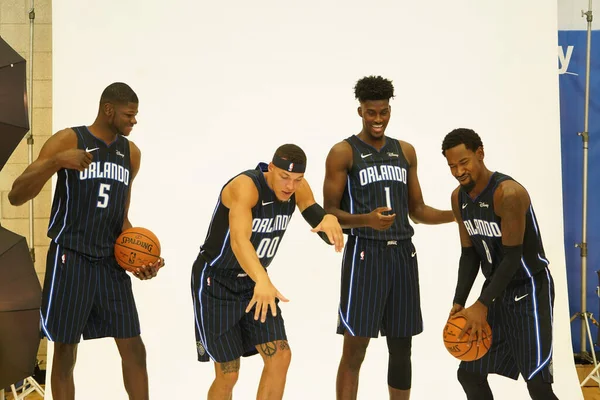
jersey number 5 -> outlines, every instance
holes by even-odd
[[[103,184],[100,184],[99,193],[98,195],[99,199],[97,203],[97,207],[100,208],[106,208],[108,205],[109,200],[109,196],[108,192],[110,191],[111,186],[108,184],[101,183]]]

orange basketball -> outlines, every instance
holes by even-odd
[[[159,239],[150,230],[139,227],[132,227],[122,232],[117,239],[114,248],[114,252],[116,260],[120,266],[126,270],[131,272],[140,267],[157,261],[161,252]]]
[[[492,342],[492,333],[491,328],[487,322],[484,328],[482,336],[483,336],[481,345],[477,347],[477,343],[475,340],[471,345],[468,343],[470,330],[465,333],[459,342],[458,336],[465,325],[466,321],[465,317],[451,317],[447,322],[443,331],[443,338],[446,349],[455,357],[463,361],[472,361],[477,360],[484,356],[488,351]]]

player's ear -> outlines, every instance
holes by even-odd
[[[357,109],[358,114],[362,119],[363,115],[362,108],[360,105]]]
[[[477,150],[476,152],[477,158],[479,161],[483,161],[484,157],[484,151],[483,146],[480,146]]]
[[[113,115],[114,113],[114,105],[111,105],[113,104],[107,102],[102,105],[102,109],[104,114],[109,117]]]
[[[274,168],[274,165],[271,161],[268,165],[268,172],[273,172]]]

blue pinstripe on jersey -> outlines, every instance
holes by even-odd
[[[520,266],[506,290],[491,304],[488,313],[488,321],[492,327],[493,335],[492,348],[481,360],[461,364],[461,368],[480,373],[497,373],[516,379],[520,372],[527,381],[541,371],[544,381],[552,382],[552,375],[548,367],[552,359],[552,335],[554,290],[552,278],[548,268],[549,262],[545,256],[539,226],[532,205],[526,212],[526,222]],[[494,212],[494,193],[499,184],[513,178],[495,171],[491,177],[487,186],[474,200],[462,188],[459,192],[459,205],[462,217],[474,247],[481,260],[481,268],[484,275],[489,281],[502,261],[503,253],[501,230],[501,220]]]
[[[78,149],[89,149],[93,157],[92,165],[82,172],[70,169],[60,169],[57,174],[57,182],[48,231],[48,235],[57,243],[83,254],[98,258],[111,256],[114,251],[114,243],[121,232],[125,214],[125,207],[129,192],[129,182],[131,178],[129,141],[119,134],[115,141],[108,145],[93,135],[85,126],[72,128],[77,135]]]
[[[341,201],[341,209],[352,214],[366,214],[378,207],[387,207],[387,198],[389,193],[390,207],[397,217],[391,228],[385,231],[379,231],[369,227],[353,228],[345,232],[365,239],[384,240],[402,240],[411,238],[414,231],[408,220],[408,196],[407,177],[409,165],[402,151],[399,141],[395,139],[387,137],[385,146],[378,150],[360,140],[358,136],[354,135],[344,140],[351,145],[353,153],[353,162],[352,167],[348,174],[347,183]]]

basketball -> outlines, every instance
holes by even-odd
[[[464,334],[460,341],[458,340],[458,336],[465,325],[466,321],[465,317],[451,317],[447,322],[443,331],[443,338],[445,347],[454,357],[464,361],[474,361],[479,359],[487,353],[491,345],[492,339],[492,333],[491,328],[487,322],[484,327],[482,335],[483,339],[479,347],[475,341],[470,346],[468,342],[470,330]]]
[[[159,240],[150,230],[139,227],[132,227],[122,232],[117,239],[114,248],[114,252],[117,263],[123,268],[128,271],[133,272],[140,267],[157,261],[161,252]]]

